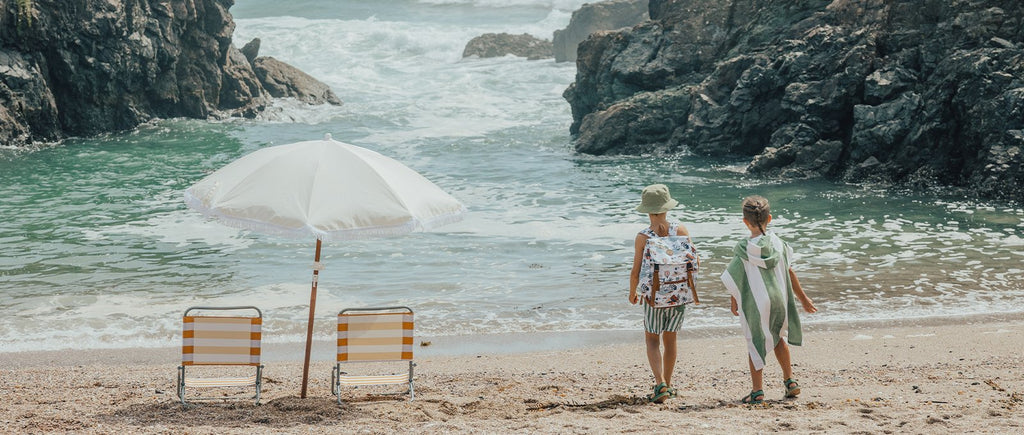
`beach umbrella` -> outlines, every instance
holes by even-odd
[[[227,225],[263,233],[316,241],[306,341],[301,397],[306,396],[311,345],[322,241],[348,240],[398,235],[424,230],[460,220],[466,209],[460,202],[418,173],[397,161],[371,150],[333,140],[328,133],[323,140],[308,141],[264,148],[244,156],[205,177],[185,191],[185,203],[190,207]]]

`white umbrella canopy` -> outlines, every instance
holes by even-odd
[[[324,240],[342,240],[394,235],[429,229],[459,220],[466,209],[461,203],[421,175],[399,162],[371,150],[333,140],[329,136],[322,140],[308,141],[265,148],[244,156],[211,174],[185,191],[185,201],[191,208],[231,226],[295,238],[314,238]]]
[[[301,396],[306,396],[321,248],[321,240],[345,240],[397,235],[426,230],[460,220],[466,209],[461,203],[417,172],[394,160],[371,150],[333,140],[328,133],[323,140],[308,141],[265,148],[242,157],[205,177],[185,191],[185,203],[190,207],[227,225],[292,238],[316,238],[316,243]]]

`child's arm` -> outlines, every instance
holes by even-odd
[[[628,299],[631,304],[636,304],[639,298],[636,289],[639,283],[639,274],[642,262],[643,251],[646,245],[647,237],[641,234],[638,234],[635,239],[634,250],[634,257],[630,277],[630,283]]]
[[[813,313],[817,311],[817,309],[810,298],[805,294],[799,281],[796,275],[792,269],[789,269],[789,275],[791,280],[794,293],[801,303],[805,311],[809,313]]]

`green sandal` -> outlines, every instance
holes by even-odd
[[[785,398],[795,398],[800,394],[801,390],[799,385],[795,379],[790,378],[783,381],[786,389]]]
[[[746,404],[754,405],[755,404],[759,404],[763,403],[764,399],[764,395],[763,390],[757,390],[752,392],[746,396],[741,399],[741,403]]]
[[[671,396],[670,389],[666,383],[662,382],[654,386],[652,394],[648,398],[649,402],[654,403],[662,403]]]
[[[676,398],[677,396],[677,391],[676,389],[672,387],[668,387],[667,391],[669,394],[669,398]]]

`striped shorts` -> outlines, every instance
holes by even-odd
[[[644,327],[646,332],[654,334],[660,334],[664,332],[676,332],[680,330],[684,319],[685,305],[681,305],[672,307],[656,308],[644,303]]]

